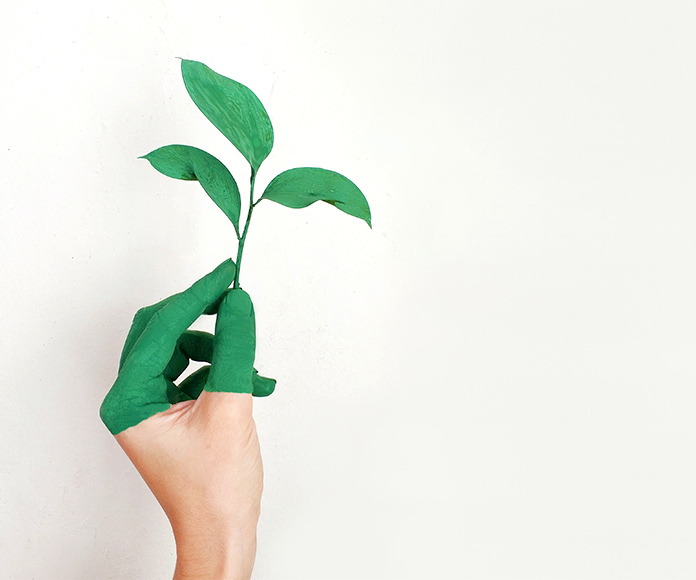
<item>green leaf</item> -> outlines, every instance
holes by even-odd
[[[290,208],[304,208],[319,200],[323,201],[350,215],[363,219],[371,228],[371,215],[368,202],[358,187],[346,177],[340,174],[329,170],[318,168],[296,168],[285,171],[274,178],[268,186],[260,199],[269,199]]]
[[[239,236],[239,222],[241,207],[240,193],[236,181],[225,165],[209,153],[194,147],[183,145],[168,145],[153,151],[142,157],[150,162],[154,168],[163,174],[176,179],[199,181],[205,191],[230,220]]]
[[[211,122],[242,154],[250,164],[255,173],[271,151],[273,144],[273,130],[269,116],[257,96],[247,87],[233,80],[216,73],[203,63],[189,60],[182,60],[182,74],[185,86],[194,103]]]

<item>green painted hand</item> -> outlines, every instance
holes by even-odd
[[[275,380],[259,376],[253,366],[255,355],[255,314],[249,294],[240,289],[227,290],[235,278],[236,267],[231,259],[224,262],[185,291],[167,298],[157,304],[138,310],[123,349],[117,379],[101,405],[100,416],[111,433],[117,434],[180,402],[197,399],[203,390],[213,392],[251,393],[255,396],[271,395],[275,387]],[[200,315],[217,313],[215,335],[188,329]],[[175,382],[184,371],[191,359],[210,363],[189,376],[177,386]]]

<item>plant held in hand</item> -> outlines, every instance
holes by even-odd
[[[239,288],[239,276],[244,246],[254,208],[263,200],[267,199],[291,208],[304,208],[318,201],[323,201],[350,215],[362,219],[371,227],[370,208],[362,192],[352,181],[340,174],[326,169],[307,167],[290,169],[281,173],[272,180],[258,199],[254,202],[254,185],[258,170],[272,149],[274,137],[271,121],[261,102],[249,88],[212,70],[203,63],[182,59],[182,75],[187,90],[194,103],[215,127],[234,145],[250,164],[251,170],[248,212],[244,226],[240,232],[241,197],[237,182],[225,165],[212,155],[200,149],[185,145],[168,145],[155,150],[144,156],[158,171],[170,177],[186,180],[197,180],[206,192],[233,224],[238,242],[234,288]]]

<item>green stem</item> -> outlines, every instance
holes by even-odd
[[[253,199],[254,193],[254,187],[256,172],[252,167],[250,183],[250,195],[249,208],[245,226],[241,237],[239,240],[236,264],[236,271],[233,288],[239,288],[239,276],[244,245],[254,207]]]

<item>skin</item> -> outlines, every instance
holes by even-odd
[[[252,414],[252,394],[263,396],[271,393],[276,381],[260,377],[254,369],[255,333],[254,310],[248,294],[240,289],[228,290],[236,271],[234,263],[229,259],[185,291],[137,313],[124,347],[118,377],[99,410],[102,419],[152,491],[171,523],[177,547],[177,562],[174,578],[248,579],[251,575],[256,551],[256,532],[263,486],[263,470],[257,433]],[[188,331],[189,326],[203,313],[217,313],[215,335]],[[177,386],[174,382],[187,366],[189,359],[212,361]]]
[[[172,526],[177,548],[177,560],[174,578],[247,579],[251,577],[256,548],[256,531],[263,485],[263,471],[258,439],[252,413],[252,396],[248,394],[213,392],[204,391],[197,400],[182,402],[116,435],[116,439],[136,467],[164,510]]]

